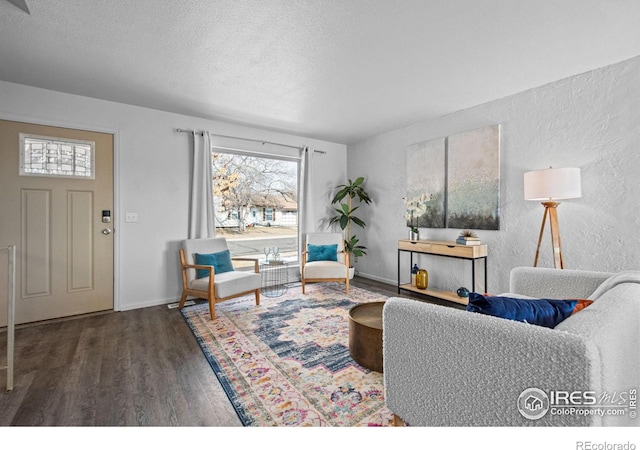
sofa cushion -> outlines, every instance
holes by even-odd
[[[546,327],[553,328],[567,318],[592,303],[592,300],[576,299],[559,300],[555,299],[531,299],[497,296],[482,295],[474,292],[470,294],[467,311],[474,312]]]
[[[231,259],[230,250],[225,250],[220,252],[207,254],[203,254],[195,253],[195,263],[198,265],[214,266],[215,274],[229,272],[234,270]],[[197,269],[196,276],[197,279],[209,276],[209,271],[204,269]]]
[[[337,261],[337,250],[338,246],[337,244],[327,245],[319,245],[307,244],[308,255],[307,262],[322,261]]]

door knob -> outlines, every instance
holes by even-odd
[[[113,231],[109,228],[105,228],[101,231],[102,233],[102,234],[106,235],[110,235],[112,232]]]

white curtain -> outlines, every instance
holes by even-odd
[[[300,252],[305,251],[305,242],[307,233],[315,231],[314,219],[312,183],[311,175],[312,173],[312,153],[307,146],[301,150],[300,166],[298,184],[298,239]]]
[[[190,204],[189,229],[189,239],[215,238],[214,211],[212,185],[211,151],[210,134],[208,131],[204,131],[201,140],[198,132],[194,132],[193,137],[193,165]]]

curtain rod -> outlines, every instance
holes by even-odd
[[[264,144],[269,144],[298,149],[302,150],[304,147],[278,143],[269,141],[253,139],[220,134],[210,133],[213,136],[243,140],[248,141],[256,142]],[[203,135],[203,131],[196,131],[177,128],[176,131],[178,132],[195,133],[199,135]]]

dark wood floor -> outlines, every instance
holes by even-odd
[[[5,394],[6,371],[0,371],[0,426],[242,426],[237,416],[179,311],[163,305],[123,312],[114,312],[22,326],[16,332],[14,390]],[[353,285],[392,296],[397,294],[396,287],[356,276]],[[6,365],[6,330],[0,333],[0,365]]]

